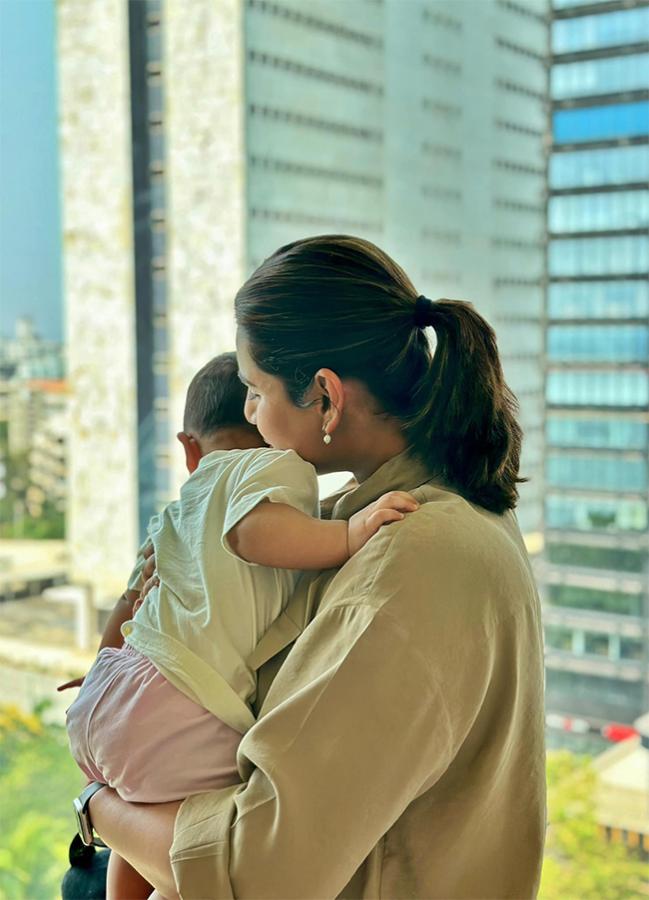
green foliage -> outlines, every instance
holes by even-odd
[[[5,900],[52,900],[60,896],[60,882],[68,866],[67,853],[69,843],[76,830],[71,802],[84,784],[84,778],[70,756],[65,731],[60,727],[43,724],[42,705],[31,714],[26,714],[14,707],[0,707],[0,899]]]
[[[64,728],[44,724],[42,703],[29,715],[13,707],[0,707],[0,899],[5,900],[53,900],[60,896],[59,886],[67,866],[67,847],[76,829],[70,801],[84,785],[83,777],[70,757]],[[563,750],[548,753],[548,797],[550,822],[539,900],[629,900],[646,895],[646,865],[622,846],[607,843],[596,825],[594,806],[595,774],[587,758]]]
[[[539,900],[630,900],[646,894],[646,866],[638,857],[619,844],[608,843],[598,827],[595,817],[595,796],[596,774],[590,764],[590,759],[564,750],[547,754],[549,826]]]

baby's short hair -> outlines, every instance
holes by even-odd
[[[184,432],[192,432],[199,436],[206,436],[223,427],[250,427],[244,416],[244,405],[246,394],[246,388],[239,379],[236,352],[226,352],[215,357],[199,370],[190,383],[186,398],[183,426]]]

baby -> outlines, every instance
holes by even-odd
[[[400,519],[418,506],[410,494],[391,492],[345,521],[320,521],[315,468],[291,450],[272,450],[243,416],[245,389],[239,380],[234,352],[213,358],[193,379],[187,393],[183,431],[178,436],[184,448],[189,475],[179,497],[149,522],[159,581],[131,618],[129,605],[142,587],[143,552],[129,581],[128,600],[117,604],[98,656],[66,716],[72,754],[89,779],[110,784],[124,800],[161,803],[239,782],[234,755],[242,735],[255,723],[250,705],[256,694],[256,674],[246,662],[262,636],[286,606],[302,569],[320,570],[340,566],[366,543],[382,524]],[[113,853],[109,864],[108,897],[147,896],[151,889],[126,862]],[[300,542],[276,540],[278,535],[299,530]],[[121,625],[122,647],[109,646],[111,635]]]

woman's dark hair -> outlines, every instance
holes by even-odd
[[[244,415],[244,406],[246,395],[246,389],[238,377],[238,366],[235,352],[226,352],[215,357],[200,369],[193,378],[188,388],[185,405],[183,428],[185,432],[192,432],[199,436],[208,437],[220,428],[231,427],[251,428]]]
[[[434,474],[467,499],[497,513],[515,507],[518,497],[517,483],[527,480],[518,477],[522,432],[516,418],[518,402],[504,380],[494,331],[467,301],[449,300],[417,304],[418,294],[408,276],[386,253],[367,240],[347,235],[321,235],[286,244],[265,260],[240,289],[235,298],[236,320],[249,339],[251,356],[261,369],[282,379],[293,403],[301,405],[319,367],[331,368],[341,377],[355,377],[365,384],[385,413],[399,420],[412,452],[426,462]],[[425,328],[416,326],[415,313],[420,324],[434,327],[437,342],[433,353]]]

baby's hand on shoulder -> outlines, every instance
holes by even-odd
[[[375,501],[352,516],[348,523],[348,545],[350,557],[361,549],[367,542],[379,529],[383,525],[403,519],[407,513],[415,511],[420,505],[411,494],[401,491],[391,491],[381,496]]]

